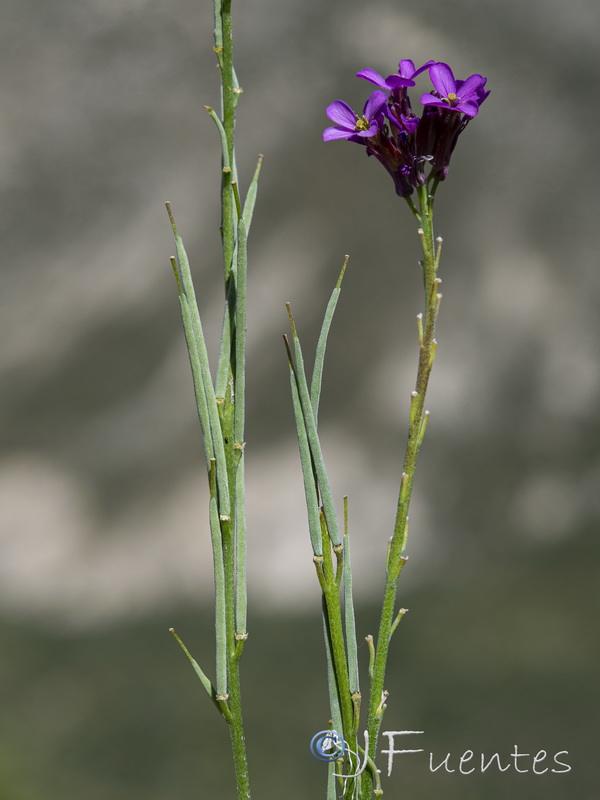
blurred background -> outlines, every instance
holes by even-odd
[[[238,164],[246,187],[260,152],[266,154],[250,243],[247,456],[251,609],[243,675],[252,776],[256,799],[324,797],[324,767],[308,754],[308,740],[328,723],[319,600],[306,527],[282,333],[287,329],[284,301],[291,300],[307,353],[314,347],[324,307],[346,252],[350,261],[329,345],[320,422],[334,492],[349,495],[360,637],[376,631],[387,537],[392,528],[416,358],[416,313],[422,308],[415,223],[384,170],[353,144],[321,142],[327,104],[339,97],[360,108],[370,88],[352,75],[367,65],[389,75],[400,58],[447,60],[460,78],[481,71],[493,93],[461,139],[437,202],[437,232],[445,237],[439,347],[428,403],[432,413],[411,509],[410,563],[402,574],[398,601],[411,609],[392,643],[385,729],[426,731],[400,746],[424,748],[426,754],[398,757],[385,796],[405,798],[591,800],[597,796],[598,661],[600,475],[597,151],[600,7],[594,0],[505,2],[247,0],[235,9],[236,67],[243,90],[238,112]],[[202,106],[220,103],[212,44],[212,5],[188,0],[3,0],[1,39],[2,109],[0,142],[3,248],[0,306],[1,441],[0,466],[0,800],[184,800],[234,796],[227,733],[167,630],[172,625],[212,674],[212,582],[202,450],[169,256],[174,250],[163,201],[171,201],[192,262],[211,351],[217,348],[222,301],[219,249],[219,157],[216,133]],[[515,745],[527,753],[568,751],[569,773],[537,775],[508,772],[465,775],[429,771],[428,758],[497,752],[507,760]]]

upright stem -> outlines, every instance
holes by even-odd
[[[433,203],[425,185],[418,190],[420,227],[419,232],[423,250],[422,266],[425,296],[424,315],[419,320],[419,357],[415,389],[411,396],[409,429],[393,536],[390,545],[382,610],[373,666],[368,717],[369,753],[371,759],[375,758],[379,733],[385,707],[384,683],[389,647],[393,629],[397,582],[401,570],[406,560],[403,554],[406,546],[407,536],[408,513],[418,454],[425,430],[428,414],[425,410],[425,398],[436,349],[435,328],[441,296],[438,291],[440,281],[437,276],[441,239],[436,247],[433,231],[432,211]],[[362,788],[362,799],[367,800],[371,797],[373,788],[365,781]]]
[[[229,390],[220,398],[221,430],[226,453],[229,492],[231,500],[232,519],[221,521],[225,575],[228,703],[230,714],[229,723],[238,800],[251,800],[240,691],[239,662],[245,641],[245,597],[237,596],[241,593],[245,595],[245,565],[238,562],[245,557],[245,542],[240,547],[237,538],[241,530],[245,532],[243,472],[243,463],[244,409],[245,311],[245,238],[246,232],[236,203],[232,181],[237,180],[234,149],[235,110],[239,94],[233,65],[232,0],[215,0],[215,46],[221,75],[222,95],[222,127],[224,131],[221,196],[222,206],[222,236],[226,303],[224,327],[230,338],[229,360]],[[236,607],[244,618],[236,621]],[[237,266],[234,261],[237,247]],[[239,240],[235,237],[239,226]]]
[[[229,723],[233,755],[238,800],[250,800],[250,786],[242,714],[240,685],[239,680],[239,657],[241,653],[241,647],[231,660],[229,666],[229,709],[231,713],[231,719]]]
[[[222,88],[222,107],[223,125],[227,142],[227,153],[223,155],[222,194],[222,233],[225,280],[229,280],[233,259],[235,243],[234,199],[231,183],[235,178],[234,151],[235,109],[237,99],[233,65],[233,47],[231,6],[232,0],[215,0],[216,5],[220,7],[221,38],[215,37],[215,48],[219,57]]]
[[[189,653],[177,635],[172,631],[191,662],[204,688],[229,726],[234,764],[238,800],[251,800],[240,691],[239,664],[246,638],[246,538],[244,468],[246,282],[247,266],[246,240],[255,204],[261,157],[242,207],[237,183],[234,142],[235,109],[240,92],[233,67],[231,0],[214,0],[214,51],[217,56],[221,75],[222,106],[220,118],[211,107],[205,106],[218,129],[222,153],[221,205],[222,215],[221,229],[226,300],[215,386],[212,380],[208,355],[188,259],[169,204],[167,208],[176,242],[177,259],[171,259],[180,299],[182,317],[191,366],[209,473],[210,495],[210,523],[216,591],[215,616],[216,642],[216,687]]]

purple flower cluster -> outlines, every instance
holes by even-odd
[[[431,179],[439,181],[446,177],[451,156],[459,136],[471,119],[476,116],[489,91],[484,89],[487,79],[477,73],[464,80],[456,80],[450,67],[442,62],[429,61],[416,70],[412,60],[401,60],[397,73],[384,78],[373,69],[363,69],[355,76],[366,80],[378,87],[369,97],[360,116],[355,113],[345,101],[337,100],[327,107],[326,113],[335,126],[327,128],[323,134],[323,140],[345,139],[364,145],[368,154],[376,157],[392,176],[397,193],[404,198],[410,195],[414,189]],[[415,85],[415,77],[428,69],[434,91],[421,95],[420,102],[424,106],[421,118],[413,112],[407,90]]]

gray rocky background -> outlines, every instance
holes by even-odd
[[[360,634],[374,633],[387,537],[392,525],[416,355],[415,315],[421,306],[416,225],[382,169],[350,143],[321,143],[325,106],[338,96],[359,107],[370,89],[352,76],[363,66],[392,73],[399,58],[447,60],[461,77],[482,71],[493,93],[459,142],[447,182],[438,193],[437,228],[445,240],[439,348],[428,404],[432,412],[411,514],[410,564],[403,573],[400,598],[411,610],[397,634],[390,670],[388,728],[426,730],[426,752],[449,753],[569,750],[570,774],[431,775],[425,759],[403,762],[386,784],[387,797],[431,798],[595,799],[594,710],[597,706],[600,335],[598,253],[599,5],[593,0],[368,2],[245,0],[236,11],[236,65],[243,91],[238,118],[240,179],[247,184],[259,152],[265,157],[250,248],[247,462],[249,511],[251,631],[245,661],[248,728],[257,798],[322,796],[323,770],[306,751],[310,735],[327,725],[317,589],[310,556],[281,332],[287,329],[284,301],[291,300],[307,350],[314,346],[324,306],[346,252],[350,261],[329,347],[320,421],[334,491],[350,495]],[[202,105],[219,106],[210,3],[170,0],[3,0],[0,36],[2,255],[0,298],[0,800],[162,800],[232,796],[225,732],[165,630],[174,624],[204,664],[211,663],[211,570],[201,446],[169,258],[173,249],[163,201],[171,200],[192,261],[212,353],[217,345],[222,301],[218,227],[219,141]]]

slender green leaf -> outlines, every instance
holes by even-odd
[[[351,559],[350,548],[348,518],[348,498],[344,496],[344,557],[343,570],[344,592],[344,618],[350,689],[352,694],[360,692],[357,645],[355,616],[353,600]]]
[[[183,642],[172,627],[169,631],[178,643],[192,665],[205,690],[211,699],[215,699],[216,691],[210,680],[190,653]]]
[[[229,158],[226,133],[223,125],[217,114],[211,106],[205,106],[206,109],[217,128],[221,142],[222,156],[222,166],[224,170],[231,169],[231,165],[229,161]]]
[[[247,273],[247,239],[244,221],[240,219],[238,223],[236,277],[235,330],[235,368],[234,401],[235,405],[234,418],[234,438],[236,443],[243,445],[245,420],[245,369],[246,347],[246,326],[247,322],[246,305]]]
[[[210,489],[209,518],[213,553],[215,592],[215,619],[216,641],[216,690],[218,695],[222,696],[227,695],[227,637],[226,614],[226,594],[224,560],[222,538],[217,499],[216,464],[212,458],[210,474]]]
[[[244,466],[244,455],[242,450],[236,473],[236,495],[235,518],[236,540],[236,634],[242,635],[246,633],[247,619],[247,547],[246,524]]]
[[[172,262],[178,283],[181,312],[193,381],[197,410],[201,426],[205,456],[207,468],[214,453],[211,428],[205,391],[201,373],[201,368],[191,321],[189,307],[185,295],[183,294],[176,267],[173,258]]]
[[[174,629],[170,627],[169,631],[173,637],[177,642],[190,662],[193,668],[201,682],[205,690],[215,705],[217,709],[228,722],[231,716],[226,700],[219,697],[215,688],[210,680],[190,653],[185,645]]]
[[[264,156],[261,154],[258,159],[257,165],[252,179],[246,195],[243,212],[243,217],[247,233],[250,229],[257,195],[258,181]]]
[[[301,346],[296,330],[289,304],[287,304],[292,330],[295,360],[295,372],[299,396],[312,458],[314,465],[329,535],[334,546],[342,543],[330,486],[322,453],[307,383]]]
[[[314,555],[323,556],[323,551],[319,513],[319,504],[312,459],[299,394],[298,388],[291,355],[286,337],[283,337],[286,345],[290,367],[290,380],[294,414],[296,424],[307,511],[310,538]]]
[[[188,304],[191,329],[195,341],[200,372],[205,393],[214,453],[216,460],[217,482],[219,490],[219,513],[227,518],[230,514],[230,503],[225,452],[215,395],[211,377],[209,360],[199,311],[188,259],[182,240],[178,233],[170,204],[166,204],[171,222],[176,244],[177,260],[181,284]]]
[[[234,306],[235,302],[230,296],[235,290],[235,277],[233,271],[231,271],[228,283],[228,296],[226,300],[224,310],[219,355],[215,385],[215,394],[217,398],[225,398],[231,370],[231,345],[232,325],[231,310]]]
[[[311,401],[316,422],[318,419],[318,411],[322,379],[324,360],[328,336],[337,303],[341,290],[341,285],[348,261],[349,256],[345,256],[342,268],[337,282],[327,306],[321,330],[317,345],[311,385]]]
[[[326,800],[336,800],[336,779],[335,774],[336,766],[335,762],[329,762],[328,767],[327,792],[326,796]]]

